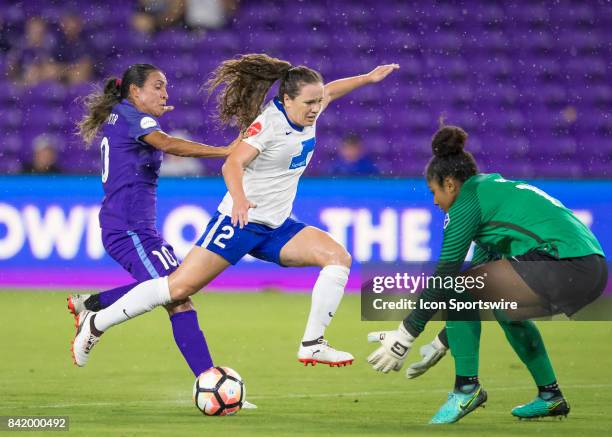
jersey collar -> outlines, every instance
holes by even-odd
[[[273,100],[274,104],[276,107],[285,117],[290,126],[295,130],[302,132],[304,128],[305,127],[296,124],[292,122],[291,121],[287,115],[287,114],[283,105],[277,97],[276,96]]]

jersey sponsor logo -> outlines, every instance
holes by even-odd
[[[450,217],[448,213],[445,216],[443,225],[443,229],[446,229],[448,225],[450,222]]]
[[[316,142],[315,136],[305,141],[301,141],[302,148],[301,153],[293,157],[289,167],[289,169],[296,169],[301,167],[305,167],[308,163],[309,158],[313,153]]]
[[[153,127],[157,125],[157,123],[153,118],[149,117],[143,117],[140,122],[140,127],[143,129],[147,129]]]
[[[247,129],[246,133],[246,137],[249,137],[254,136],[261,132],[262,128],[262,126],[260,122],[255,122]]]

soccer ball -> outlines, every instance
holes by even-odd
[[[213,367],[199,375],[196,379],[193,390],[193,399],[197,408],[205,415],[210,416],[222,416],[235,414],[242,408],[246,393],[245,387],[241,377],[235,370],[227,367]]]

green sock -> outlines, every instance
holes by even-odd
[[[499,323],[503,329],[508,340],[514,350],[521,360],[527,367],[533,378],[538,386],[542,386],[554,383],[556,381],[556,377],[539,331],[536,326],[532,321],[510,321],[504,320],[504,316],[495,312]]]
[[[452,321],[450,320],[446,322],[446,328],[450,349],[455,361],[455,370],[456,375],[467,376],[474,376],[478,375],[479,363],[479,352],[481,325],[481,321]]]

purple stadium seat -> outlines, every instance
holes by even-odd
[[[586,32],[583,30],[575,30],[561,34],[557,43],[569,49],[570,53],[574,52],[582,54],[590,54],[595,50],[601,47],[604,40],[598,33],[597,31],[592,31]]]
[[[419,132],[429,132],[436,127],[434,119],[433,121],[429,112],[408,109],[398,112],[395,116],[400,126],[405,125],[409,129]]]
[[[544,54],[548,53],[555,48],[555,42],[553,38],[549,32],[540,30],[538,31],[533,31],[526,35],[526,38],[521,38],[520,43],[528,50],[538,54]]]
[[[531,26],[540,26],[549,21],[549,10],[543,4],[514,4],[509,6],[509,12],[511,12],[513,18],[527,23]]]
[[[207,96],[206,91],[201,89],[201,84],[192,80],[188,80],[181,82],[173,83],[168,91],[169,95],[169,101],[178,103],[180,106],[185,105],[190,106],[194,105],[199,106]],[[205,72],[201,72],[202,80],[203,81]]]
[[[236,32],[223,30],[217,31],[212,31],[206,34],[205,38],[203,43],[208,47],[213,47],[219,49],[223,51],[238,52],[240,47],[240,37]]]
[[[581,57],[570,59],[565,66],[565,70],[575,79],[586,79],[590,80],[597,79],[601,79],[606,80],[608,75],[606,65],[604,61],[601,58],[592,56],[584,56],[586,57]]]
[[[23,117],[22,112],[19,108],[12,108],[7,106],[0,111],[0,126],[2,126],[2,133],[12,129],[19,129],[22,125],[22,121]]]
[[[476,20],[482,27],[489,28],[494,28],[503,27],[506,17],[505,13],[501,7],[492,3],[485,3],[475,8],[474,15]]]
[[[497,55],[493,56],[489,55],[475,59],[475,63],[479,66],[480,71],[490,77],[491,81],[499,82],[499,81],[510,77],[513,71],[513,64],[509,57],[502,55]]]
[[[17,154],[23,146],[22,139],[20,135],[16,133],[10,134],[5,134],[0,142],[0,153],[8,153]],[[8,131],[3,129],[3,133]]]
[[[593,8],[587,3],[573,3],[568,7],[556,8],[552,8],[551,11],[552,16],[555,21],[560,21],[569,26],[586,25],[590,25],[594,24],[596,17]],[[601,9],[605,11],[605,8]]]
[[[160,66],[168,75],[170,100],[178,109],[162,118],[164,129],[181,128],[216,144],[225,144],[232,132],[215,130],[209,118],[215,104],[196,91],[218,63],[239,53],[262,52],[321,70],[327,81],[369,71],[380,63],[399,62],[402,68],[381,86],[366,87],[331,106],[319,124],[321,163],[307,174],[326,174],[324,164],[343,134],[351,130],[363,136],[368,150],[374,154],[384,175],[420,175],[429,155],[430,139],[438,124],[439,115],[446,114],[447,122],[463,126],[470,133],[469,148],[483,161],[482,168],[497,170],[510,177],[578,175],[611,177],[604,161],[612,159],[612,88],[609,83],[610,36],[612,9],[604,3],[564,1],[555,6],[544,2],[503,3],[476,1],[459,4],[445,1],[432,4],[394,0],[380,5],[344,0],[337,1],[288,2],[281,7],[274,1],[242,1],[232,23],[223,29],[197,33],[184,32],[179,26],[148,37],[133,33],[129,21],[134,4],[120,0],[111,0],[109,9],[86,3],[80,6],[87,33],[91,33],[98,85],[106,75],[116,75],[133,62],[151,62]],[[70,170],[98,173],[98,146],[86,153],[71,131],[84,110],[74,99],[92,92],[92,84],[67,87],[62,84],[44,84],[22,89],[0,77],[0,127],[5,139],[0,150],[29,159],[32,139],[40,133],[60,132],[71,152],[62,154]],[[2,16],[20,33],[26,16],[42,13],[56,21],[68,6],[60,2],[31,1],[18,3],[3,1]],[[220,163],[205,163],[216,174]],[[0,54],[0,68],[5,69],[6,57]],[[15,171],[4,164],[0,172]]]
[[[504,31],[498,30],[492,30],[481,34],[479,38],[468,39],[465,43],[473,49],[480,49],[487,53],[495,52],[500,53],[509,52],[512,50],[513,46],[510,41],[510,34]]]
[[[12,86],[8,83],[5,83],[5,86],[0,86],[0,102],[4,108],[4,105],[11,105],[19,103],[24,93],[21,87],[16,86]]]
[[[583,170],[583,176],[602,178],[608,179],[612,178],[612,168],[608,162],[602,162],[598,160],[592,160],[584,163],[582,168]]]
[[[197,33],[187,33],[179,29],[171,29],[158,33],[155,37],[152,43],[156,46],[161,47],[165,47],[175,52],[184,53],[192,53],[197,52],[197,50],[202,41],[202,37]]]
[[[277,50],[284,46],[285,43],[283,35],[277,32],[260,32],[258,33],[252,33],[246,36],[242,41],[243,46],[249,51],[258,52],[264,52]]]
[[[448,56],[453,54],[458,53],[462,46],[462,38],[454,32],[435,32],[429,36],[429,40],[428,45],[437,53],[444,54]]]
[[[453,124],[460,126],[469,132],[473,132],[478,126],[481,122],[481,117],[472,111],[464,111],[456,113],[450,116],[449,117],[448,123]]]
[[[540,58],[535,65],[536,67],[535,75],[538,80],[543,81],[558,82],[562,75],[561,69],[558,61],[554,58]]]
[[[20,161],[19,156],[13,153],[0,151],[1,156],[0,163],[0,174],[15,174],[20,173],[22,167]]]

